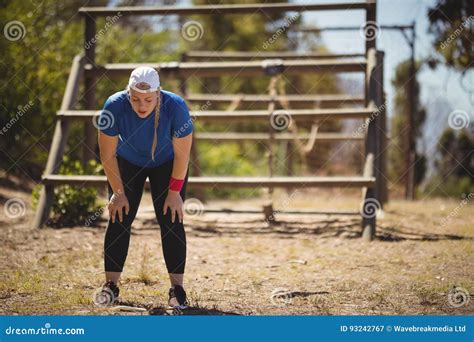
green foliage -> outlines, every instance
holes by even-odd
[[[2,53],[2,62],[0,68],[0,77],[3,81],[0,90],[0,126],[17,116],[19,106],[24,106],[31,101],[32,105],[6,133],[6,138],[0,141],[0,166],[12,172],[16,172],[24,176],[24,172],[34,179],[38,179],[47,158],[47,150],[54,131],[55,112],[59,107],[73,56],[81,51],[80,39],[82,32],[80,17],[75,15],[81,2],[60,2],[47,0],[43,1],[6,1],[0,13],[0,22],[5,23],[19,21],[24,27],[22,39],[14,40],[0,39],[0,49]]]
[[[239,144],[233,143],[221,144],[217,145],[209,143],[200,143],[198,147],[200,159],[200,167],[203,175],[208,176],[249,176],[262,175],[261,169],[267,170],[265,163],[266,159],[261,157],[260,162],[252,163],[252,160],[257,160],[257,155],[242,155]],[[207,190],[206,194],[212,197],[225,198],[229,199],[255,196],[261,193],[253,189],[232,189],[216,188]],[[256,154],[257,150],[252,152]]]
[[[474,138],[468,135],[464,129],[458,132],[448,128],[443,133],[438,142],[438,155],[435,164],[435,174],[429,181],[424,192],[434,196],[444,196],[458,197],[464,194],[466,195],[474,191],[474,153]]]
[[[438,151],[439,157],[435,164],[439,174],[443,177],[447,177],[451,175],[458,177],[474,174],[474,157],[473,153],[474,147],[474,139],[467,134],[465,130],[463,130],[458,133],[449,128],[444,131],[439,140],[438,147]]]
[[[430,32],[434,33],[435,39],[433,44],[436,49],[443,57],[447,65],[462,70],[472,67],[473,60],[472,47],[472,38],[474,35],[473,26],[474,16],[472,0],[438,0],[428,12],[428,16],[430,23]]]
[[[2,63],[0,63],[0,77],[3,81],[0,87],[0,127],[3,127],[13,119],[18,118],[0,140],[0,168],[39,180],[47,160],[49,147],[53,136],[56,118],[56,112],[60,107],[70,69],[74,56],[84,52],[84,18],[78,14],[78,9],[83,6],[106,6],[109,0],[80,0],[61,2],[50,0],[40,1],[3,1],[0,5],[0,20],[3,29],[4,24],[18,20],[25,28],[23,38],[16,40],[0,39],[0,49],[2,53]],[[122,16],[112,25],[106,26],[106,18],[98,18],[96,22],[98,36],[96,54],[98,63],[119,62],[150,62],[176,60],[179,54],[168,31],[157,33],[150,30],[150,23],[146,20],[141,20],[139,25],[131,25],[127,17]],[[96,107],[100,108],[108,96],[117,91],[124,89],[127,77],[112,78],[103,76],[96,84]],[[71,130],[76,134],[70,134],[69,146],[78,146],[83,139],[83,125],[75,122]],[[80,149],[72,148],[65,153],[71,152],[71,159],[80,158]],[[21,116],[17,113],[31,101],[32,105]],[[79,98],[78,109],[84,109],[82,94]],[[165,79],[164,86],[168,85]]]
[[[405,162],[408,137],[407,122],[410,109],[409,105],[410,91],[409,85],[410,73],[410,60],[406,60],[398,65],[392,83],[396,90],[394,101],[394,111],[391,123],[391,138],[388,153],[389,177],[392,182],[400,184],[406,174],[406,162]],[[414,91],[414,97],[417,110],[414,117],[414,131],[415,137],[421,137],[423,125],[426,118],[426,110],[420,105],[419,100],[420,88],[419,83],[415,80]],[[415,172],[415,185],[420,184],[424,178],[426,169],[426,157],[417,153],[416,157]],[[415,71],[421,66],[418,62],[415,67]]]
[[[463,195],[466,196],[471,193],[474,193],[474,183],[471,177],[467,176],[459,177],[451,177],[444,179],[438,175],[431,178],[423,191],[423,194],[427,194],[434,197],[449,197],[458,198]]]
[[[77,186],[65,185],[61,185],[54,188],[54,201],[51,210],[51,215],[48,224],[52,226],[67,226],[84,225],[86,221],[92,214],[97,212],[101,209],[102,205],[98,205],[96,201],[98,197],[97,189]],[[60,168],[60,174],[65,175],[95,175],[102,174],[102,166],[94,160],[90,160],[84,169],[81,162],[65,157]],[[36,207],[39,197],[41,186],[36,186],[33,191],[33,206]]]

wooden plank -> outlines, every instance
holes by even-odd
[[[376,0],[375,1],[371,1],[366,4],[368,4],[366,12],[365,33],[365,44],[366,56],[371,49],[376,49],[376,37],[378,33],[377,30],[381,29],[376,24]]]
[[[376,132],[375,136],[376,142],[376,156],[374,162],[375,163],[374,168],[375,168],[374,175],[376,178],[376,182],[375,191],[376,197],[380,203],[382,209],[387,197],[387,186],[386,179],[387,177],[385,163],[386,165],[386,147],[385,143],[386,125],[386,109],[385,96],[383,86],[384,62],[383,64],[384,56],[384,52],[378,50],[376,55],[377,63],[377,70],[374,70],[374,76],[377,81],[374,85],[376,87],[375,92],[375,105],[377,109],[375,118]]]
[[[89,64],[85,66],[87,74],[92,73],[96,75],[106,74],[109,75],[129,75],[132,70],[141,66],[148,66],[157,69],[162,75],[172,75],[178,77],[188,77],[192,76],[211,77],[236,74],[240,77],[260,76],[268,74],[265,67],[269,65],[274,66],[275,64],[281,67],[282,72],[286,74],[304,74],[318,72],[336,73],[349,72],[364,72],[366,68],[366,63],[365,59],[350,60],[318,59],[316,60],[268,60],[274,62],[260,61],[240,61],[218,62],[177,62],[155,63],[114,63],[97,66]]]
[[[290,115],[292,120],[311,120],[316,119],[320,120],[331,119],[362,119],[367,118],[372,114],[373,110],[366,108],[340,108],[336,109],[302,109],[280,110],[274,111],[272,115]],[[191,111],[190,115],[194,120],[211,121],[224,121],[222,122],[249,120],[269,120],[271,116],[266,110],[248,110],[224,111]],[[57,116],[66,119],[75,119],[90,120],[95,116],[100,115],[100,110],[95,111],[85,110],[65,110],[57,112]]]
[[[189,185],[195,187],[208,187],[219,186],[232,188],[253,187],[269,187],[269,186],[286,188],[287,187],[357,187],[373,187],[375,180],[373,177],[352,176],[342,176],[320,177],[310,176],[300,177],[296,176],[290,177],[279,176],[271,177],[244,177],[222,176],[214,176],[210,177],[189,177],[188,180]],[[45,184],[72,184],[82,186],[101,186],[106,184],[106,176],[99,176],[83,175],[79,176],[61,175],[50,175],[42,177]]]
[[[201,140],[231,141],[250,140],[264,141],[269,139],[269,133],[251,133],[229,132],[222,133],[218,132],[196,132],[194,135],[196,139]],[[359,141],[364,139],[364,135],[358,135],[339,133],[318,133],[315,140],[322,141],[341,141],[354,140]],[[289,133],[279,133],[274,135],[274,139],[280,141],[290,141],[294,139],[294,135]],[[309,133],[301,133],[296,138],[304,140],[311,138]]]
[[[280,59],[324,59],[347,58],[362,58],[366,56],[363,54],[337,54],[317,53],[311,52],[301,53],[290,51],[257,51],[259,52],[251,51],[190,51],[186,53],[188,59],[198,60],[201,59],[224,60],[234,59],[238,60],[261,59],[277,58]]]
[[[319,210],[284,210],[276,209],[273,214],[298,215],[330,215],[353,216],[360,215],[359,211],[341,210]],[[264,211],[257,209],[239,209],[219,208],[211,209],[205,208],[201,211],[204,213],[218,213],[241,214],[260,214]]]
[[[299,26],[295,25],[290,27],[290,30],[294,32],[304,32],[317,33],[331,31],[358,31],[362,28],[360,26],[336,26],[326,27],[304,26]],[[380,29],[385,30],[398,30],[396,31],[404,30],[408,30],[413,29],[413,25],[378,25]]]
[[[201,172],[200,161],[196,138],[194,133],[192,139],[192,143],[190,153],[190,157],[189,164],[191,171],[191,175],[195,177],[201,177]],[[181,94],[185,99],[188,94],[188,90],[187,79],[186,77],[180,77],[180,88]],[[195,192],[194,196],[203,202],[207,201],[206,200],[206,194],[203,189],[199,189],[199,190]],[[181,62],[186,62],[187,58],[186,54],[184,52],[181,56]],[[181,26],[184,25],[185,18],[181,17],[179,20]]]
[[[87,64],[95,65],[96,37],[96,21],[91,17],[86,16],[85,19],[85,42],[84,46],[85,58]],[[84,168],[87,165],[88,161],[95,158],[96,134],[96,130],[92,122],[84,122],[84,133],[85,139],[82,148],[82,164]],[[85,76],[84,82],[85,92],[84,90],[85,109],[92,109],[96,107],[95,103],[96,101],[96,74],[90,73]]]
[[[112,16],[120,13],[124,16],[137,15],[214,15],[245,13],[259,13],[268,14],[284,12],[328,11],[329,10],[363,10],[367,9],[372,1],[364,2],[319,3],[317,4],[311,3],[304,4],[284,3],[270,3],[248,4],[230,4],[208,5],[184,6],[129,6],[107,7],[82,7],[78,10],[80,14],[92,16]]]
[[[374,188],[364,187],[362,193],[361,213],[362,217],[362,238],[367,241],[371,241],[375,238],[376,230],[376,213],[380,206],[380,201]],[[365,153],[366,159],[363,172],[363,176],[377,178],[375,165],[378,151],[377,144],[377,116],[368,118],[368,125],[365,144]],[[377,87],[382,86],[380,76],[380,67],[377,63],[377,53],[375,49],[371,48],[368,52],[368,61],[366,83],[367,102],[369,108],[373,108],[375,114],[376,113],[377,93]]]
[[[285,96],[279,95],[275,95],[275,101],[287,101],[291,103],[303,103],[311,105],[318,103],[322,105],[327,105],[334,106],[344,104],[353,105],[364,104],[364,96],[356,96],[339,94],[317,95],[302,95],[290,94]],[[185,97],[186,101],[193,102],[231,102],[238,100],[243,103],[245,102],[250,103],[269,103],[272,99],[269,95],[265,94],[256,95],[250,94],[190,94]]]

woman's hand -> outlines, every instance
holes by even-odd
[[[121,191],[118,192],[113,194],[109,201],[108,206],[109,214],[112,220],[112,223],[115,223],[115,219],[118,212],[118,217],[120,222],[124,221],[123,220],[123,209],[125,209],[125,214],[128,215],[129,211],[129,205],[128,200],[125,194]]]
[[[166,215],[168,207],[171,211],[171,222],[173,223],[175,222],[176,212],[177,214],[179,219],[179,223],[183,221],[183,201],[179,192],[169,190],[166,198],[164,204],[163,211],[163,215]]]

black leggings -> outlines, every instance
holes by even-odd
[[[131,225],[136,215],[142,195],[146,179],[149,178],[155,214],[160,226],[163,253],[168,273],[184,274],[186,255],[186,239],[184,227],[176,215],[174,224],[171,220],[171,212],[170,208],[164,216],[163,209],[168,190],[169,181],[172,171],[173,159],[157,167],[149,168],[142,168],[131,163],[117,154],[118,164],[126,196],[129,203],[129,212],[127,216],[124,211],[121,223],[117,213],[114,224],[109,217],[104,244],[104,263],[106,272],[122,272],[128,252],[131,230]],[[180,193],[184,202],[188,175],[186,175],[184,185]],[[110,183],[108,182],[109,200],[113,193]]]

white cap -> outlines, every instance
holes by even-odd
[[[142,66],[137,68],[133,70],[130,76],[128,85],[126,89],[132,89],[138,92],[145,93],[155,92],[159,89],[160,85],[160,81],[158,73],[155,69],[146,66]],[[144,83],[149,84],[150,88],[145,90],[137,88],[137,84]]]

